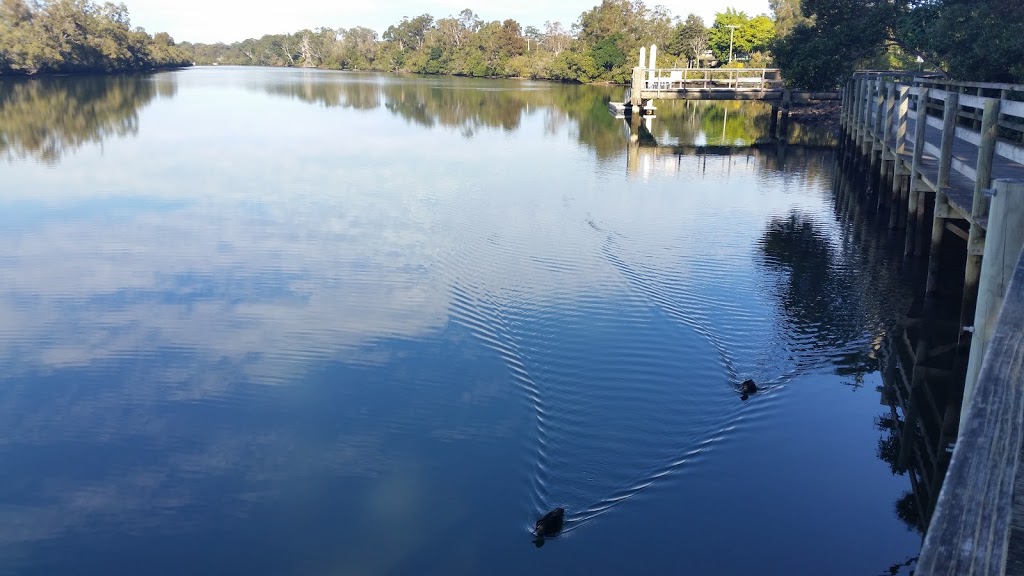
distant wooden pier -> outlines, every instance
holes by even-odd
[[[961,411],[945,411],[943,430],[958,429],[946,477],[935,504],[916,573],[920,575],[1024,574],[1024,474],[1020,470],[1024,413],[1024,163],[1024,85],[964,83],[895,72],[864,72],[856,74],[843,91],[841,159],[845,170],[864,174],[865,188],[880,213],[888,213],[888,228],[905,231],[907,256],[928,256],[927,296],[949,289],[949,277],[940,282],[943,251],[960,249],[966,261],[962,281],[954,282],[961,306],[962,347],[970,353],[963,373],[964,391]],[[927,346],[918,346],[919,357],[914,359],[915,373],[905,377],[908,396],[918,395],[923,381],[930,377]],[[940,453],[952,436],[946,433],[930,451]]]
[[[651,45],[649,53],[644,46],[640,50],[638,65],[633,68],[631,83],[623,103],[611,103],[612,112],[622,117],[637,115],[654,116],[656,108],[654,102],[658,100],[716,100],[761,101],[771,103],[770,134],[774,138],[777,133],[785,135],[788,123],[790,106],[794,104],[833,100],[840,100],[841,94],[837,92],[794,91],[785,88],[780,70],[768,68],[660,68],[656,67],[657,45]]]

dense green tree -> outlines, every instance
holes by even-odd
[[[783,37],[789,34],[797,25],[810,23],[809,19],[804,16],[801,10],[801,0],[769,0],[769,5],[774,16],[774,20],[775,32],[777,37]]]
[[[176,46],[170,35],[162,34],[157,41],[143,30],[131,28],[127,9],[124,4],[107,3],[98,5],[86,0],[44,0],[28,3],[23,0],[2,0],[0,7],[0,74],[29,74],[59,72],[105,72],[144,70],[164,67],[189,65],[188,53]]]
[[[774,24],[767,16],[762,15],[751,18],[743,12],[739,12],[734,9],[730,8],[724,12],[716,14],[716,19],[709,32],[708,44],[713,51],[717,59],[724,62],[729,62],[731,44],[733,57],[745,58],[754,52],[762,52],[768,50],[775,35]]]
[[[708,47],[708,31],[701,17],[694,14],[689,14],[684,22],[678,24],[672,41],[668,46],[669,53],[686,59],[688,65],[697,63]]]
[[[335,50],[337,67],[346,69],[365,70],[374,68],[375,61],[379,53],[376,32],[368,28],[360,26],[340,31]]]
[[[920,56],[929,67],[937,68],[960,80],[1024,82],[1024,3],[997,0],[803,0],[802,9],[808,20],[797,24],[790,33],[773,47],[786,79],[795,85],[814,88],[834,88],[840,85],[854,69],[882,61],[891,65],[899,65]]]

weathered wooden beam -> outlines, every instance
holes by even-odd
[[[911,181],[908,205],[908,220],[906,228],[905,247],[904,252],[908,255],[913,254],[918,256],[917,243],[917,236],[923,233],[923,207],[917,206],[923,195],[919,193],[921,174],[920,170],[923,154],[927,127],[927,123],[924,119],[926,114],[924,105],[928,97],[928,88],[920,86],[917,90],[917,112],[915,125],[914,146],[911,169]]]
[[[946,92],[943,120],[943,127],[941,137],[941,146],[939,158],[939,170],[937,183],[940,190],[949,187],[950,170],[952,163],[952,150],[955,133],[959,95],[954,92]]]
[[[1024,226],[1019,225],[1024,221],[1024,180],[996,180],[988,225],[988,235],[992,240],[986,243],[982,265],[977,306],[974,318],[974,333],[971,345],[971,354],[965,379],[965,399],[969,399],[981,367],[988,342],[991,338],[995,318],[1007,289],[1007,284],[1013,275],[1015,259],[1024,244]]]
[[[938,284],[942,242],[945,229],[944,220],[949,217],[949,204],[948,197],[939,189],[935,194],[933,217],[931,233],[931,240],[928,265],[927,269],[926,294],[933,294],[938,292]]]
[[[630,100],[629,104],[633,107],[633,112],[638,114],[642,99],[642,95],[644,80],[644,69],[640,66],[633,68],[632,76]],[[643,58],[643,53],[641,53],[641,61]]]
[[[972,200],[970,232],[968,240],[963,294],[961,310],[961,324],[966,325],[974,315],[980,277],[981,262],[986,236],[985,230],[980,223],[987,217],[989,204],[984,192],[991,184],[995,145],[998,134],[997,123],[1000,105],[1000,100],[989,100],[985,105],[981,128],[981,141],[976,168],[976,177]]]
[[[1017,226],[1018,243],[988,243],[982,274],[985,287],[979,299],[970,361],[981,367],[970,393],[965,395],[959,436],[931,523],[927,531],[916,572],[920,576],[964,576],[1001,575],[1005,572],[1012,518],[1014,485],[1017,474],[1024,422],[1024,301],[1024,259],[1020,249],[1024,239],[1024,231]],[[989,232],[993,235],[1012,232],[1005,227],[1009,218],[1024,218],[1024,181],[996,181],[997,196],[993,199]],[[990,333],[988,341],[979,329]],[[985,326],[987,319],[994,319],[998,320]]]
[[[909,108],[909,88],[901,85],[898,89],[898,104],[896,122],[897,122],[896,141],[896,151],[901,154],[905,153],[906,145],[907,119]]]

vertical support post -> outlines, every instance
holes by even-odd
[[[867,97],[868,85],[869,80],[865,77],[861,77],[858,81],[859,85],[857,93],[857,97],[855,103],[856,120],[855,133],[855,143],[859,149],[860,141],[864,131],[865,119],[865,107],[864,103]]]
[[[884,88],[885,84],[880,78],[876,82],[876,91],[874,104],[873,131],[873,135],[880,142],[884,140],[883,127],[885,116],[885,102],[886,96]]]
[[[789,90],[785,90],[783,96],[781,112],[778,129],[778,138],[781,140],[786,140],[788,136],[788,128],[790,117],[791,97],[791,93]]]
[[[844,86],[841,98],[841,109],[840,118],[841,126],[847,134],[849,131],[850,91],[853,80],[850,78]]]
[[[967,246],[967,254],[961,315],[961,325],[967,325],[974,316],[982,258],[985,244],[986,232],[978,223],[988,215],[988,202],[984,192],[989,187],[992,175],[992,165],[998,130],[998,118],[1000,107],[1000,99],[987,99],[984,104],[980,136],[979,153],[976,168],[976,178],[973,194],[970,229]]]
[[[939,172],[937,181],[938,193],[949,186],[953,142],[955,138],[955,132],[957,117],[959,94],[951,91],[947,91],[943,117],[943,131],[941,137],[941,150],[939,160]]]
[[[641,93],[644,83],[644,69],[641,67],[637,67],[633,69],[630,99],[629,103],[632,107],[632,111],[635,115],[640,113],[641,99]]]
[[[889,137],[892,131],[894,113],[896,106],[896,88],[895,81],[887,84],[887,92],[885,100],[885,111],[883,125],[882,138],[884,150],[889,148]]]
[[[870,143],[870,127],[872,123],[872,106],[875,80],[869,79],[865,81],[865,98],[862,104],[863,108],[863,118],[861,130],[862,143]],[[870,149],[865,149],[864,152],[867,153]]]
[[[906,231],[905,250],[906,255],[912,254],[917,255],[917,236],[923,232],[923,210],[918,207],[921,198],[919,191],[923,183],[921,182],[920,169],[924,146],[927,123],[927,111],[926,104],[929,90],[925,87],[919,87],[918,92],[915,126],[915,140],[911,167],[908,209],[908,219]]]
[[[896,153],[901,154],[905,153],[906,146],[907,120],[909,108],[909,88],[905,86],[900,86],[897,91],[898,97],[898,103],[896,115]]]
[[[890,207],[890,224],[892,223],[895,212],[895,199],[897,195],[897,190],[895,184],[895,158],[891,153],[889,138],[892,128],[895,105],[895,92],[896,86],[894,81],[886,83],[886,93],[884,99],[884,114],[882,114],[882,128],[880,132],[881,146],[881,169],[879,191],[879,209]]]
[[[859,111],[858,104],[861,91],[862,77],[856,76],[853,80],[853,84],[850,96],[850,108],[849,112],[851,121],[851,134],[855,134],[856,129],[859,123]]]
[[[926,293],[932,294],[938,291],[939,264],[941,248],[949,206],[948,199],[944,191],[949,187],[953,142],[955,134],[959,94],[951,91],[946,91],[943,119],[943,131],[941,137],[941,148],[939,162],[939,172],[936,185],[934,210],[928,268]]]
[[[771,106],[770,118],[769,127],[769,137],[773,139],[777,137],[778,116],[779,112],[779,106],[773,103]]]
[[[965,384],[962,418],[966,415],[987,348],[991,340],[993,329],[1010,281],[1013,277],[1024,242],[1024,227],[1018,225],[1024,221],[1024,179],[1001,179],[994,182],[995,194],[993,198],[988,223],[988,233],[992,240],[986,243],[984,257],[982,262],[980,286]]]

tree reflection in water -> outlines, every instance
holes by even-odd
[[[158,80],[152,75],[53,77],[34,79],[0,79],[0,159],[32,158],[47,164],[57,164],[66,153],[89,143],[99,143],[110,137],[124,137],[136,134],[139,127],[138,112],[157,96],[173,96],[177,90],[173,75],[161,74]]]

